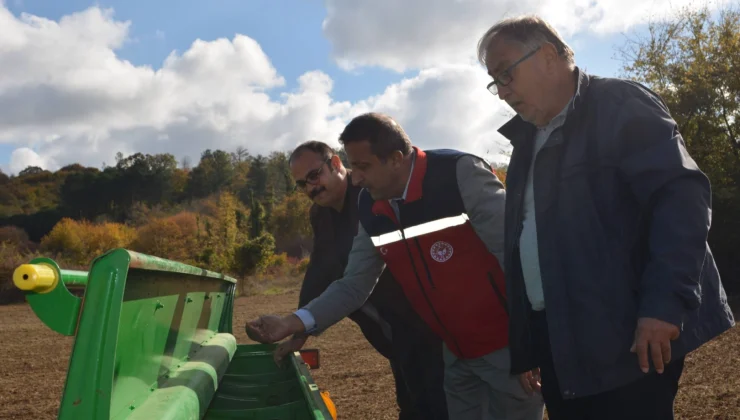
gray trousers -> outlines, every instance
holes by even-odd
[[[444,388],[446,395],[450,420],[542,420],[544,413],[544,401],[539,392],[529,396],[523,389],[517,376],[510,375],[510,359],[508,347],[475,359],[459,359],[443,344],[443,354],[445,366]]]

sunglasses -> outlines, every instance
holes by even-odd
[[[306,185],[314,185],[318,183],[320,176],[325,165],[330,163],[331,159],[330,157],[319,167],[310,171],[303,180],[297,180],[294,187],[294,191],[301,189],[305,189]]]

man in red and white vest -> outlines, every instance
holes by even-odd
[[[296,333],[318,334],[338,322],[361,306],[372,291],[382,271],[386,266],[401,287],[416,312],[444,342],[445,388],[450,419],[543,419],[544,404],[540,393],[526,394],[517,377],[510,374],[510,356],[508,350],[508,320],[505,284],[502,267],[505,192],[503,185],[482,158],[454,150],[422,150],[412,145],[404,130],[388,116],[369,112],[353,119],[340,136],[353,171],[352,182],[364,188],[358,199],[359,225],[343,278],[332,283],[322,295],[287,317],[263,316],[245,326],[249,335],[258,341],[274,342]]]

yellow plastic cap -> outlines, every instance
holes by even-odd
[[[55,270],[47,265],[35,264],[24,264],[15,269],[13,276],[13,281],[16,287],[25,291],[32,291],[41,293],[49,291],[55,287],[57,282],[57,276]]]
[[[331,415],[333,420],[337,420],[337,413],[336,408],[332,400],[331,400],[329,392],[325,391],[320,391],[320,393],[325,404]]]

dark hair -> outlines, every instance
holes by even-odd
[[[325,161],[334,156],[334,152],[332,148],[327,144],[319,141],[311,140],[303,143],[296,147],[291,154],[288,160],[288,164],[290,164],[301,155],[304,151],[310,151],[315,153],[319,155],[323,161]]]
[[[368,141],[372,152],[382,160],[387,159],[394,151],[401,151],[405,157],[412,151],[411,141],[401,126],[390,117],[380,113],[370,112],[358,116],[351,120],[339,137],[339,141],[345,145],[349,143],[360,141]]]

